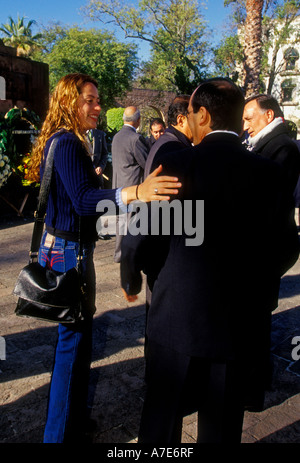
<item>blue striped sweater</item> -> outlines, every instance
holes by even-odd
[[[72,132],[64,132],[60,137],[54,155],[54,169],[53,173],[45,223],[48,230],[56,236],[61,236],[63,232],[67,232],[66,235],[73,237],[73,240],[77,241],[78,231],[78,217],[82,216],[81,225],[81,230],[84,242],[89,242],[97,239],[96,228],[96,221],[99,214],[96,214],[96,207],[99,201],[104,199],[113,201],[116,205],[117,190],[103,190],[99,189],[99,182],[94,170],[90,156],[88,156],[80,140]],[[45,153],[45,159],[46,159],[51,142],[55,134],[46,142]],[[41,178],[42,178],[44,167],[44,161],[41,165]]]

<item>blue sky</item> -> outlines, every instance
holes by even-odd
[[[28,19],[33,19],[39,24],[45,25],[50,21],[59,21],[63,24],[70,25],[76,24],[83,27],[94,27],[105,28],[104,23],[92,23],[87,20],[80,11],[80,8],[89,2],[85,0],[0,0],[0,24],[7,23],[9,15],[13,17],[13,19],[17,19],[18,14],[24,16]],[[218,41],[222,33],[222,25],[230,10],[224,7],[224,0],[206,0],[206,10],[203,10],[205,16],[209,23],[209,27],[213,29],[213,39]],[[140,54],[145,60],[145,52],[147,55],[147,49],[139,41]],[[116,29],[116,36],[121,40],[123,39],[121,34],[118,34]]]

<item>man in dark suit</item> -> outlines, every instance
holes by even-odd
[[[104,132],[98,129],[93,129],[89,131],[89,138],[91,142],[92,148],[92,160],[95,171],[99,178],[101,188],[104,188],[103,172],[104,172],[107,162],[108,156],[108,152],[106,140]]]
[[[192,140],[192,135],[187,120],[187,112],[190,96],[188,95],[179,95],[173,100],[168,109],[168,126],[164,133],[162,134],[152,146],[148,155],[145,168],[145,177],[147,177],[151,171],[152,162],[158,150],[174,151],[181,148],[185,148],[191,146]]]
[[[146,142],[148,146],[149,150],[150,150],[153,145],[164,133],[166,128],[165,123],[161,118],[154,118],[150,120],[150,137],[146,137]]]
[[[126,187],[139,184],[143,181],[145,164],[148,153],[148,148],[143,136],[136,132],[140,124],[140,111],[134,106],[126,107],[123,116],[124,125],[120,131],[113,137],[112,144],[112,159],[113,177],[112,188]],[[128,216],[124,214],[117,217],[116,242],[114,261],[118,263],[121,257],[121,242],[125,233],[125,229]]]
[[[296,262],[299,252],[299,244],[294,218],[287,213],[286,195],[282,188],[280,167],[273,163],[249,152],[242,146],[238,135],[241,133],[244,98],[239,89],[229,80],[216,78],[202,83],[192,95],[188,110],[188,119],[195,146],[178,152],[157,154],[153,167],[161,163],[166,173],[178,176],[183,185],[180,193],[181,217],[175,219],[168,235],[147,234],[135,236],[129,233],[123,240],[121,270],[122,289],[130,296],[140,291],[142,280],[140,271],[145,272],[152,287],[152,299],[147,322],[148,348],[146,360],[147,386],[139,433],[139,443],[178,444],[181,438],[182,418],[188,410],[198,410],[198,442],[240,443],[243,417],[249,394],[253,388],[264,390],[265,385],[261,378],[269,355],[271,312],[277,307],[280,276]],[[296,237],[295,247],[287,253],[285,244]],[[156,228],[156,217],[148,223]]]
[[[249,133],[249,144],[253,152],[264,157],[272,160],[280,165],[282,169],[286,188],[293,192],[296,187],[300,172],[300,154],[295,143],[289,135],[288,128],[284,120],[283,114],[276,99],[270,95],[262,94],[252,96],[246,100],[243,117],[244,121],[244,129]]]
[[[157,140],[152,146],[147,158],[145,168],[145,178],[151,173],[152,164],[157,152],[161,154],[165,152],[172,152],[192,146],[192,134],[187,119],[190,96],[188,95],[178,95],[171,103],[168,109],[168,126],[164,133]],[[146,321],[151,299],[151,292],[147,283],[146,288]],[[147,346],[147,333],[145,336],[145,353]]]

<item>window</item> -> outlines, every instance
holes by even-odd
[[[296,62],[299,58],[299,54],[297,50],[291,47],[287,49],[284,54],[284,58],[286,63],[286,70],[294,70],[296,66]]]
[[[293,92],[296,85],[297,84],[293,83],[292,79],[288,79],[284,81],[283,81],[281,85],[282,91],[282,101],[285,102],[289,102],[293,100]]]

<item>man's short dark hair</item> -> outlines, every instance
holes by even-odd
[[[245,100],[245,104],[246,104],[251,101],[256,100],[258,105],[261,110],[265,111],[271,109],[274,113],[274,117],[282,117],[284,116],[282,111],[277,100],[271,95],[265,94],[257,94],[250,97]]]
[[[212,130],[226,130],[233,131],[240,134],[242,130],[242,119],[244,107],[244,97],[240,88],[229,79],[225,78],[213,78],[201,83],[194,93],[192,99],[193,112],[197,113],[202,105],[206,108],[210,115],[212,120],[211,127]]]
[[[183,114],[181,115],[187,116],[188,114],[188,108],[190,97],[190,95],[178,95],[172,102],[169,107],[168,112],[168,125],[177,125],[177,119],[178,115]]]
[[[164,123],[163,119],[159,118],[152,118],[150,121],[150,130],[152,129],[153,125],[155,125],[162,124],[165,129],[165,121]]]

